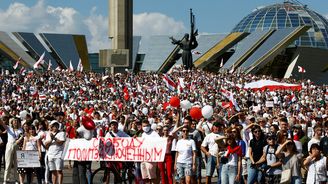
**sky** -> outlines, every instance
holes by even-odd
[[[44,32],[53,33],[82,34],[86,35],[89,52],[98,52],[99,49],[109,48],[110,44],[108,37],[108,0],[0,0],[0,31],[11,32],[32,32],[37,33]],[[276,3],[280,3],[285,0],[133,0],[133,27],[134,35],[146,36],[153,35],[174,35],[189,32],[189,9],[192,8],[196,18],[196,28],[198,28],[200,33],[229,33],[240,20],[257,8]],[[299,0],[302,4],[306,4],[311,9],[327,17],[328,17],[328,0]]]

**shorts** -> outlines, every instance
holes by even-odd
[[[215,168],[216,170],[217,162],[217,157],[213,156],[211,156],[207,158],[206,169],[206,176],[211,176],[212,178]]]
[[[141,167],[141,171],[142,179],[153,179],[157,178],[157,173],[156,175],[157,167],[158,164],[157,163],[147,162],[142,162],[140,166]]]
[[[177,163],[177,174],[179,179],[181,179],[185,177],[186,176],[192,176],[193,174],[192,169],[192,165],[190,162],[189,164],[185,163]]]
[[[60,158],[48,158],[48,162],[49,170],[52,171],[56,170],[57,171],[63,170],[64,164],[64,160]]]

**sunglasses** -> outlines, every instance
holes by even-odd
[[[182,130],[182,132],[188,132],[188,130]]]
[[[255,131],[252,133],[260,133],[260,131]]]

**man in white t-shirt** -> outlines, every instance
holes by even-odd
[[[211,183],[211,179],[212,177],[217,164],[217,156],[219,152],[219,148],[217,143],[216,142],[217,139],[224,137],[223,126],[224,128],[224,123],[222,122],[214,122],[213,125],[212,130],[213,128],[213,132],[207,135],[206,136],[203,141],[201,145],[201,149],[203,153],[207,155],[206,175],[206,184],[210,184]],[[206,147],[208,147],[208,151],[207,149]]]
[[[52,173],[52,183],[57,183],[62,184],[63,182],[63,171],[62,173],[64,162],[62,156],[64,148],[64,144],[66,140],[65,132],[59,130],[60,124],[58,121],[54,120],[49,124],[50,130],[50,131],[46,138],[45,145],[48,150],[47,154],[48,156],[48,161],[49,169]]]
[[[147,183],[155,183],[156,179],[158,179],[157,174],[157,163],[149,162],[142,162],[141,165],[141,169],[142,179]],[[142,121],[142,126],[143,132],[141,137],[147,139],[151,139],[155,137],[160,137],[158,133],[150,128],[152,127],[151,126],[148,120],[146,119]]]

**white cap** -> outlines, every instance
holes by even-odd
[[[56,122],[59,126],[61,124],[56,120],[52,120],[49,125],[50,126],[54,125]]]

